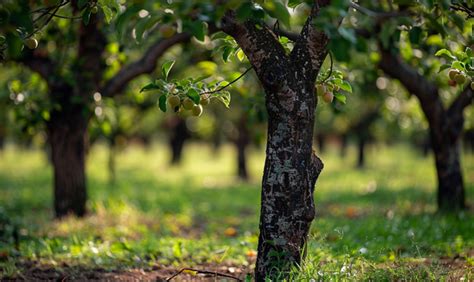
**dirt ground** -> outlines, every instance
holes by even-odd
[[[89,268],[63,265],[59,267],[43,266],[33,262],[28,262],[17,266],[22,272],[14,277],[0,279],[3,281],[97,281],[191,281],[218,281],[225,279],[228,281],[244,281],[247,274],[253,271],[248,267],[217,265],[204,265],[196,266],[189,270],[186,269],[179,274],[180,269],[164,266],[155,266],[148,269],[137,269],[109,270],[101,268]],[[166,280],[176,275],[172,280]],[[206,273],[200,273],[199,271],[208,272]]]

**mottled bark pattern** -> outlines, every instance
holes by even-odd
[[[313,196],[315,183],[323,166],[322,162],[314,153],[312,148],[314,113],[317,101],[314,91],[316,77],[327,52],[326,47],[329,39],[323,33],[315,30],[312,25],[312,17],[319,11],[313,8],[313,14],[308,20],[292,52],[288,55],[279,43],[277,38],[271,30],[264,26],[258,26],[250,21],[239,23],[230,11],[223,19],[223,30],[233,36],[250,61],[266,93],[266,106],[269,117],[265,166],[262,184],[259,245],[255,277],[256,281],[263,281],[267,278],[273,279],[282,278],[292,265],[299,263],[315,211]]]
[[[473,102],[473,93],[468,84],[464,89],[447,109],[445,109],[441,100],[437,86],[416,72],[417,71],[401,61],[400,58],[388,51],[382,50],[382,59],[379,65],[384,72],[393,77],[400,80],[410,93],[414,94],[418,99],[429,124],[430,132],[430,141],[435,157],[438,185],[438,193],[437,197],[438,207],[439,211],[456,211],[465,208],[465,192],[460,161],[460,142],[462,135],[464,120],[463,109]]]

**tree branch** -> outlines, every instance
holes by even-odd
[[[226,33],[233,37],[246,55],[252,65],[259,76],[272,66],[269,65],[270,61],[287,62],[288,58],[283,47],[279,42],[277,36],[265,25],[257,27],[255,23],[249,20],[242,23],[237,21],[235,11],[227,11],[222,20],[222,30]]]
[[[459,94],[459,95],[452,103],[448,110],[448,113],[457,112],[461,112],[468,106],[474,102],[474,96],[473,92],[474,92],[470,87],[470,84],[467,84],[463,91]]]
[[[437,123],[440,119],[444,119],[446,113],[439,95],[437,86],[418,73],[415,69],[405,63],[397,56],[386,50],[383,50],[380,46],[381,59],[378,67],[391,77],[400,81],[408,91],[417,97],[420,101],[421,106],[430,124],[433,123]]]
[[[314,24],[314,20],[318,15],[322,7],[329,5],[330,1],[328,0],[316,0],[313,5],[311,13],[302,29],[301,33],[290,56],[291,56],[292,61],[299,65],[299,69],[302,69],[304,75],[309,75],[310,79],[314,80],[327,54],[327,46],[329,42],[328,36],[322,31],[317,29]],[[307,61],[311,61],[311,65],[308,65]]]
[[[157,61],[168,49],[177,44],[188,41],[192,36],[187,33],[180,33],[166,39],[161,39],[151,46],[140,59],[124,67],[113,77],[105,83],[100,92],[104,96],[113,96],[119,94],[129,82],[140,75],[153,72],[156,69]]]

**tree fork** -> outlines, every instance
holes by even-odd
[[[321,31],[317,30],[312,23],[313,18],[319,13],[319,9],[330,1],[317,1],[291,53],[287,55],[274,33],[266,26],[257,27],[250,19],[242,23],[237,22],[234,11],[227,12],[222,21],[222,29],[234,38],[245,53],[256,73],[265,91],[266,108],[269,116],[266,155],[261,196],[260,230],[257,263],[255,271],[255,281],[285,278],[291,266],[299,264],[315,212],[313,194],[316,181],[323,167],[322,161],[316,156],[312,148],[314,116],[317,100],[314,94],[315,81],[327,52],[328,37]]]

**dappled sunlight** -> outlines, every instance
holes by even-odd
[[[130,147],[117,156],[117,181],[110,185],[106,169],[107,149],[101,145],[93,147],[88,158],[89,191],[91,198],[88,215],[82,219],[71,217],[51,222],[50,193],[37,193],[38,189],[49,190],[51,176],[47,161],[42,151],[23,152],[9,147],[0,163],[0,179],[3,191],[0,202],[7,212],[21,227],[20,253],[23,258],[36,264],[38,268],[59,267],[77,267],[87,272],[97,267],[132,272],[139,268],[147,272],[164,271],[162,266],[182,267],[222,265],[244,267],[249,272],[256,257],[260,191],[259,176],[263,166],[264,155],[262,151],[252,151],[250,161],[252,180],[248,183],[236,181],[232,147],[224,146],[216,156],[207,146],[194,144],[186,148],[187,152],[181,167],[169,167],[166,148],[155,144],[149,149]],[[320,271],[324,277],[339,277],[345,272],[348,278],[364,273],[371,273],[373,279],[377,279],[379,271],[396,266],[401,270],[390,274],[394,279],[408,273],[421,278],[437,277],[438,273],[449,271],[448,277],[460,277],[462,272],[474,267],[473,249],[474,215],[470,212],[449,216],[435,215],[435,185],[432,159],[414,155],[405,145],[394,148],[382,147],[370,151],[370,161],[364,171],[355,169],[352,157],[341,159],[336,149],[331,147],[322,157],[326,165],[316,187],[316,215],[308,244],[308,259],[299,277],[314,277],[314,271]],[[466,155],[463,162],[467,180],[472,178],[474,168],[473,155]],[[473,204],[474,185],[467,181],[468,203]],[[14,155],[17,165],[15,170],[9,165]],[[350,147],[349,156],[355,152]],[[446,258],[459,258],[450,261]]]

